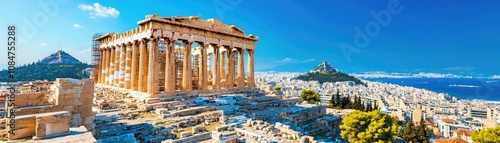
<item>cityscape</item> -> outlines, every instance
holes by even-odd
[[[389,0],[373,2],[343,1],[328,2],[278,1],[224,1],[196,2],[132,1],[125,3],[48,0],[41,0],[30,4],[14,1],[4,1],[5,9],[0,10],[4,37],[0,43],[7,46],[0,51],[7,55],[0,60],[0,142],[59,143],[369,143],[500,143],[500,66],[495,58],[500,52],[497,47],[500,30],[498,2],[442,2]]]

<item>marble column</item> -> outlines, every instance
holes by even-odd
[[[127,89],[131,89],[131,72],[132,56],[132,45],[133,47],[132,43],[127,43],[126,49],[125,66],[125,88]]]
[[[234,73],[233,75],[234,70],[233,65],[234,67],[234,61],[230,59],[234,59],[232,57],[234,53],[232,50],[233,49],[231,45],[230,47],[226,47],[226,52],[227,60],[226,69],[227,73],[226,78],[227,88],[233,88],[234,84]]]
[[[198,43],[198,44],[200,47],[200,51],[201,61],[199,63],[200,67],[199,74],[199,90],[206,90],[207,84],[207,53],[206,48],[207,50],[207,45],[206,45],[202,43]]]
[[[103,51],[102,54],[102,60],[101,58],[102,62],[102,75],[99,76],[102,76],[102,84],[106,84],[106,79],[107,75],[106,77],[107,71],[107,61],[106,63],[107,57],[107,51],[108,53],[107,49],[103,48],[102,51]]]
[[[184,44],[184,50],[183,67],[183,71],[182,86],[184,91],[191,91],[192,89],[192,78],[191,61],[191,46],[192,42],[189,42],[185,41]]]
[[[97,83],[98,83],[102,84],[103,82],[102,78],[103,76],[104,71],[103,62],[104,58],[103,57],[103,50],[101,49],[99,49],[99,57],[97,69],[96,72],[97,70]]]
[[[222,51],[221,53],[220,51],[220,59],[221,57],[220,62],[220,78],[221,80],[226,79],[225,72],[226,74],[225,63],[225,59],[226,51]],[[224,49],[224,46],[223,46],[219,48],[220,50]]]
[[[212,46],[214,50],[213,58],[214,56],[213,64],[214,62],[213,69],[213,81],[212,79],[213,85],[213,89],[220,89],[220,70],[219,61],[220,63],[219,46],[217,45],[212,45]]]
[[[175,90],[175,67],[175,47],[174,47],[176,40],[170,39],[168,39],[168,44],[166,48],[166,52],[165,73],[165,92],[174,92]]]
[[[119,87],[119,80],[120,64],[120,54],[122,49],[121,49],[120,45],[117,45],[115,50],[114,65],[115,63],[114,76],[114,81],[113,79],[114,83],[113,86]]]
[[[219,47],[220,57],[219,69],[220,73],[220,79],[221,81],[225,79],[226,79],[226,71],[225,66],[226,68],[226,59],[225,61],[226,57],[225,58],[226,54],[226,51],[222,51],[224,48],[224,46],[220,46],[222,47]],[[227,88],[227,79],[226,81],[226,85],[221,84],[220,86],[226,88]]]
[[[148,69],[148,73],[147,80],[148,78],[147,85],[147,92],[150,94],[157,94],[159,87],[157,70],[158,51],[158,39],[156,38],[150,38],[149,58]]]
[[[145,92],[147,88],[146,84],[147,79],[146,79],[148,71],[147,72],[148,66],[148,57],[147,40],[145,39],[143,39],[139,41],[140,43],[140,55],[139,66],[138,91]]]
[[[113,51],[112,53],[113,49],[112,47],[107,47],[107,57],[106,62],[107,66],[106,79],[106,85],[110,85],[112,84],[112,80],[111,76],[113,73],[113,67],[112,67],[113,65],[111,61],[114,59],[112,59]]]
[[[130,77],[131,89],[134,90],[138,90],[139,66],[140,57],[139,46],[138,41],[133,41],[132,44],[132,49],[131,66],[131,79]]]
[[[248,84],[247,87],[255,87],[254,70],[254,50],[247,50],[248,54],[248,67],[247,84]]]
[[[196,84],[197,84],[199,85],[195,88],[196,87],[191,88],[194,90],[198,90],[200,85],[198,84],[199,80],[199,60],[200,62],[199,57],[199,55],[197,54],[195,55],[193,55],[193,59],[194,57],[193,61],[192,65],[193,65],[192,75],[194,78],[195,80],[196,78]]]
[[[120,88],[124,88],[125,86],[125,71],[126,61],[125,57],[126,59],[126,55],[127,45],[125,44],[121,44],[120,53],[120,57],[119,61],[120,65],[119,72],[119,86]]]
[[[244,50],[242,49],[238,49],[238,87],[243,87],[245,86],[244,79]]]

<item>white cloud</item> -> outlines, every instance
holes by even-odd
[[[95,3],[92,5],[85,4],[81,4],[77,7],[80,8],[80,9],[85,11],[89,11],[89,13],[91,18],[100,17],[119,17],[117,16],[121,13],[119,11],[112,7],[107,7],[103,6],[98,3]]]
[[[315,59],[308,59],[303,61],[304,63],[311,62],[315,61]]]
[[[43,46],[48,46],[48,44],[47,43],[43,43],[43,42],[38,45]]]
[[[496,79],[500,79],[500,75],[494,75],[490,78]]]
[[[275,58],[271,58],[271,60],[275,61],[273,62],[282,63],[303,63],[312,62],[316,60],[312,58],[313,59],[301,60],[290,58],[286,58],[279,60],[278,60]]]
[[[285,58],[281,60],[277,60],[274,62],[279,62],[283,63],[295,61],[297,60],[290,58]]]
[[[73,27],[76,28],[82,28],[82,26],[78,24],[73,24]]]

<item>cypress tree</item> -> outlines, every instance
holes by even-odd
[[[336,99],[335,103],[336,101],[336,105],[334,106],[341,106],[341,99],[340,95],[339,90],[337,90]]]
[[[335,101],[335,96],[333,95],[331,95],[330,103],[333,108],[336,104]]]

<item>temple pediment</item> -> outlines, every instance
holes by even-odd
[[[184,17],[178,16],[160,17],[156,14],[152,15],[147,15],[145,20],[142,20],[138,22],[138,24],[142,24],[148,22],[148,21],[167,22],[172,22],[201,28],[212,29],[210,30],[225,32],[234,34],[242,36],[246,36],[245,35],[244,31],[234,25],[230,26],[226,24],[215,18],[209,19],[203,20],[205,19],[201,19],[200,20],[201,16],[188,16]]]

